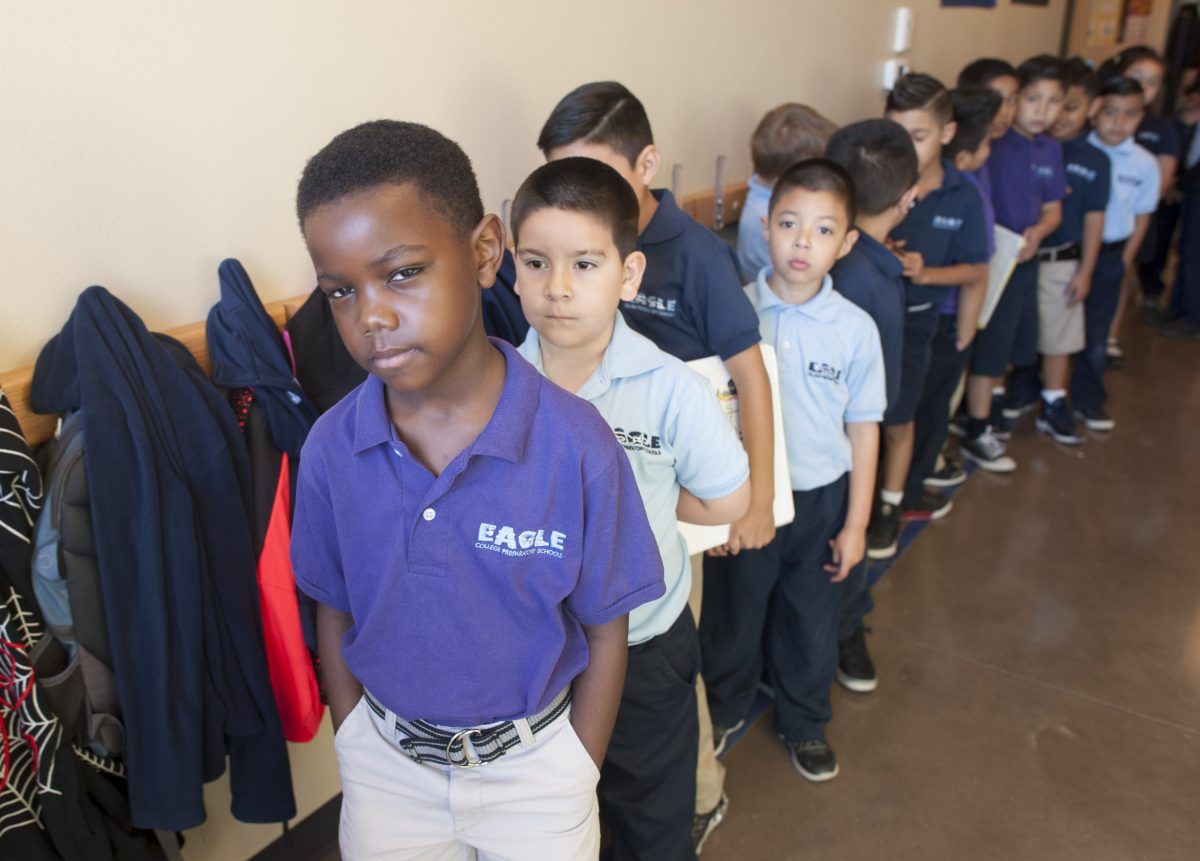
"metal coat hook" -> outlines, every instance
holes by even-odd
[[[724,191],[725,187],[724,180],[725,162],[727,158],[723,155],[718,155],[716,162],[714,197],[713,210],[713,230],[720,231],[725,226],[724,211]]]

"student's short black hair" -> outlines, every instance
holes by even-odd
[[[1138,95],[1144,98],[1144,89],[1137,80],[1123,75],[1117,75],[1108,78],[1102,82],[1097,93],[1097,97],[1115,96],[1122,97]]]
[[[1002,100],[1000,94],[988,87],[973,86],[957,88],[951,92],[956,130],[954,137],[943,149],[943,157],[952,159],[960,152],[972,153],[978,150],[987,136],[990,126],[1001,106]]]
[[[590,216],[611,229],[614,243],[623,259],[636,248],[639,217],[639,204],[635,193],[627,181],[610,166],[592,158],[571,157],[546,163],[534,171],[522,184],[514,197],[510,219],[514,244],[519,244],[520,228],[529,216],[540,210],[550,208],[582,213]]]
[[[1150,60],[1156,63],[1162,68],[1166,68],[1165,62],[1156,50],[1144,45],[1137,45],[1125,49],[1109,58],[1103,62],[1097,72],[1103,80],[1126,73],[1130,67],[1139,62]]]
[[[423,197],[458,230],[465,234],[473,230],[483,218],[484,211],[476,178],[470,161],[459,145],[429,127],[415,123],[390,120],[378,120],[361,124],[336,136],[307,162],[300,180],[296,199],[297,215],[303,232],[305,219],[318,207],[337,202],[348,195],[384,185],[412,183]]]
[[[927,74],[910,72],[897,80],[886,101],[886,111],[899,113],[915,110],[922,110],[930,112],[938,124],[944,126],[953,119],[953,109],[949,93],[943,84],[937,79]]]
[[[1074,56],[1064,61],[1065,79],[1064,88],[1068,90],[1077,86],[1084,88],[1089,96],[1095,96],[1099,88],[1100,81],[1091,64],[1081,56]]]
[[[799,162],[788,168],[776,182],[771,194],[768,212],[772,214],[778,202],[784,195],[797,188],[812,191],[830,192],[844,204],[847,216],[847,224],[848,228],[853,226],[857,217],[856,190],[854,181],[846,169],[836,162],[826,158],[815,158]]]
[[[538,148],[548,157],[550,151],[579,141],[606,145],[625,156],[632,166],[644,148],[653,144],[653,136],[646,112],[641,102],[622,84],[612,81],[583,84],[560,100],[543,126],[537,141]]]
[[[919,175],[918,159],[911,137],[904,128],[894,121],[883,119],[868,119],[847,125],[832,135],[826,148],[825,157],[843,168],[853,181],[857,214],[869,216],[877,215],[895,206],[909,189],[917,182]]]
[[[961,70],[957,79],[956,86],[960,88],[965,87],[988,87],[996,78],[1007,77],[1017,78],[1016,70],[1009,62],[996,58],[981,58],[970,63]]]
[[[1023,89],[1043,81],[1052,81],[1057,82],[1066,89],[1066,70],[1062,60],[1049,54],[1041,54],[1026,60],[1019,65],[1016,70],[1019,86]]]

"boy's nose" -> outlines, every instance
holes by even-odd
[[[571,297],[571,291],[568,274],[560,271],[551,275],[547,283],[547,296],[556,299],[566,299]]]
[[[398,325],[399,319],[393,308],[382,300],[381,292],[373,289],[364,289],[362,293],[363,302],[360,314],[360,328],[364,333],[369,334],[378,331],[385,331],[395,329]]]

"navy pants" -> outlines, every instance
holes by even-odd
[[[1162,276],[1168,261],[1175,232],[1180,220],[1181,205],[1163,200],[1151,221],[1148,235],[1138,257],[1138,275],[1141,288],[1147,298],[1157,298],[1166,290]]]
[[[874,609],[867,573],[868,560],[865,558],[852,570],[842,585],[842,597],[839,630],[839,641],[848,639],[864,622],[865,617]]]
[[[1098,258],[1090,292],[1085,301],[1085,348],[1076,357],[1070,388],[1071,401],[1075,407],[1082,410],[1103,408],[1106,397],[1103,380],[1107,364],[1106,348],[1108,333],[1118,305],[1125,269],[1119,247],[1101,250]]]
[[[729,727],[748,716],[764,669],[774,692],[777,729],[789,743],[821,738],[831,717],[830,688],[836,675],[842,584],[833,584],[823,566],[831,561],[829,542],[844,526],[848,497],[848,474],[830,484],[813,490],[794,492],[795,520],[778,530],[772,542],[760,550],[743,551],[735,556],[704,559],[704,608],[700,628],[702,665],[714,725]]]
[[[1178,270],[1170,307],[1179,315],[1200,328],[1200,182],[1191,182],[1186,192],[1182,208],[1182,225],[1180,235]]]
[[[687,605],[667,632],[629,648],[626,677],[612,738],[601,771],[598,794],[613,837],[602,858],[613,861],[694,861],[691,834],[695,804],[699,728],[694,684],[700,663],[696,627]]]
[[[966,366],[969,350],[959,351],[957,347],[957,320],[954,314],[942,314],[939,319],[932,346],[932,356],[915,417],[914,442],[913,455],[904,490],[904,505],[913,506],[919,501],[924,491],[923,482],[933,471],[948,434],[950,404]]]

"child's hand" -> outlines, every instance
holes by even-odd
[[[708,552],[714,556],[735,555],[742,550],[760,549],[768,544],[775,536],[775,529],[773,508],[752,505],[743,517],[731,524],[729,542]]]
[[[829,542],[832,551],[833,563],[824,565],[826,572],[836,575],[831,578],[831,582],[838,583],[846,579],[850,572],[864,558],[866,541],[865,529],[858,529],[846,527],[835,538]]]
[[[960,325],[957,332],[956,345],[956,350],[961,353],[969,348],[978,332],[978,327],[973,325]]]
[[[1072,307],[1083,301],[1089,293],[1091,288],[1091,273],[1078,272],[1071,280],[1066,288],[1067,306]]]
[[[909,279],[913,284],[922,284],[925,267],[923,256],[920,252],[904,252],[899,256],[903,265],[903,275]]]
[[[1036,254],[1040,246],[1041,238],[1035,227],[1029,227],[1023,232],[1024,244],[1018,253],[1017,260],[1020,264],[1032,259]]]

